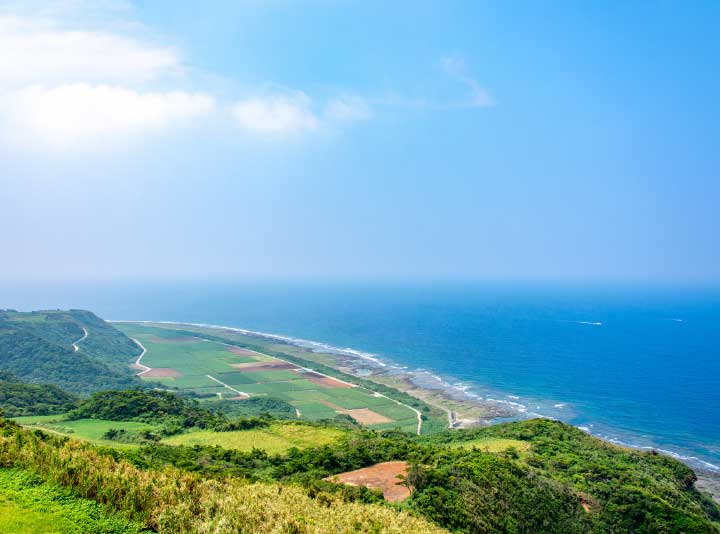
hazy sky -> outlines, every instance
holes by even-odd
[[[535,2],[319,0],[137,1],[0,1],[0,276],[3,280],[149,278],[445,278],[706,283],[720,283],[720,44],[719,2]]]

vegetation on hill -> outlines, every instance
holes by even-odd
[[[145,472],[163,473],[172,468],[195,473],[204,481],[215,479],[224,485],[228,476],[254,483],[280,484],[316,501],[329,499],[338,510],[346,503],[377,503],[381,498],[371,490],[341,486],[322,480],[328,476],[392,460],[406,460],[411,466],[407,479],[414,492],[400,507],[452,530],[463,532],[719,532],[720,509],[694,487],[694,472],[670,457],[611,446],[566,424],[547,420],[532,420],[467,431],[449,431],[430,437],[419,437],[400,432],[343,428],[318,447],[307,441],[302,448],[272,448],[263,441],[254,441],[259,448],[237,447],[232,444],[254,439],[254,431],[213,434],[213,427],[172,438],[173,446],[148,440],[140,447],[102,452]],[[201,423],[207,414],[196,403],[165,392],[126,391],[96,394],[72,413],[86,417],[100,416],[106,419],[160,422],[167,418],[191,416]],[[26,468],[34,464],[21,453],[38,440],[69,448],[61,439],[36,436],[25,445],[20,444],[29,437],[22,430],[5,425],[23,459],[18,465]],[[209,414],[218,425],[257,420],[267,425],[268,419],[229,420],[223,415]],[[269,424],[278,428],[308,425],[304,423],[277,420]]]
[[[229,451],[216,447],[182,447],[152,446],[122,453],[135,465],[159,469],[168,465],[216,476],[231,474],[255,480],[276,481],[303,485],[309,491],[332,491],[322,479],[327,476],[391,460],[405,460],[413,465],[407,478],[414,490],[405,507],[451,529],[466,532],[719,532],[720,511],[717,506],[693,487],[693,471],[672,458],[610,446],[568,425],[546,420],[533,420],[473,431],[450,431],[431,439],[420,439],[398,432],[351,431],[334,443],[273,456],[263,451]],[[525,443],[527,447],[510,446],[501,451],[489,452],[481,448],[448,446],[480,438],[487,443]],[[372,501],[367,492],[338,490],[342,499]]]
[[[73,311],[54,311],[22,313],[11,311],[0,311],[0,370],[12,373],[23,381],[38,384],[53,384],[67,391],[78,394],[86,394],[100,390],[129,388],[141,383],[134,376],[128,364],[139,350],[127,337],[89,312]],[[83,337],[83,327],[87,330],[89,336],[78,345],[79,351],[74,350],[73,343]]]
[[[78,496],[91,499],[121,513],[124,517],[141,523],[147,528],[161,532],[383,532],[395,533],[444,531],[429,522],[386,506],[360,503],[347,503],[331,493],[318,493],[312,498],[301,488],[277,484],[249,483],[236,479],[211,479],[172,468],[143,470],[95,449],[88,444],[23,429],[8,421],[0,421],[0,466],[19,466],[32,471],[45,480],[70,488]]]
[[[76,397],[53,385],[47,385],[27,384],[20,381],[12,374],[0,371],[0,406],[8,417],[35,415],[47,415],[64,413],[72,409],[77,401]]]
[[[120,421],[163,422],[170,420],[178,421],[185,427],[197,426],[204,429],[208,424],[225,418],[200,407],[199,402],[184,398],[170,392],[151,390],[133,389],[129,390],[97,392],[93,394],[68,415],[68,419],[76,419],[89,418]]]
[[[500,438],[524,441],[530,444],[529,452],[523,455],[511,450],[508,455],[518,458],[513,462],[528,473],[540,474],[553,484],[563,484],[579,496],[591,511],[590,516],[594,529],[624,532],[719,532],[720,510],[716,504],[695,489],[696,475],[688,466],[672,458],[652,452],[643,452],[611,445],[589,435],[571,426],[557,422],[537,419],[528,421],[493,426],[477,430],[451,433],[425,438],[431,442],[459,442],[480,438]],[[431,479],[457,477],[459,468],[474,454],[472,450],[458,449],[431,469],[421,469],[421,476]],[[465,488],[453,484],[453,491],[461,497]]]

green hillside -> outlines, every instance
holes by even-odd
[[[141,351],[129,338],[90,312],[72,310],[68,311],[49,311],[22,313],[13,311],[0,311],[0,371],[10,372],[22,381],[37,384],[53,384],[71,393],[84,394],[100,390],[132,387],[140,383],[128,365]],[[85,331],[89,334],[80,343]],[[77,352],[72,345],[77,342]]]
[[[72,409],[77,401],[76,397],[53,385],[26,384],[20,381],[12,374],[0,371],[0,409],[3,409],[7,416],[12,417],[31,415],[46,415],[63,413]]]

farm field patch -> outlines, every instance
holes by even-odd
[[[151,431],[156,428],[152,425],[140,422],[126,421],[112,421],[96,419],[81,419],[69,421],[56,421],[61,416],[44,416],[53,417],[55,422],[33,420],[33,418],[16,418],[17,423],[47,430],[56,433],[102,445],[124,448],[138,446],[131,443],[121,443],[103,438],[104,434],[111,429],[119,430],[123,429],[129,432],[137,432],[145,430]]]
[[[181,434],[164,439],[162,442],[171,445],[183,445],[190,446],[199,445],[220,446],[224,448],[233,449],[249,452],[254,448],[264,450],[270,454],[278,454],[283,453],[293,447],[304,448],[329,444],[335,441],[344,435],[344,431],[336,428],[327,428],[286,422],[272,424],[268,427],[248,430],[227,432],[198,431]]]
[[[245,394],[254,397],[260,396],[276,398],[290,402],[300,413],[300,418],[315,420],[334,417],[340,414],[348,415],[362,424],[376,428],[399,428],[413,433],[417,427],[417,419],[414,411],[366,388],[356,386],[272,356],[191,335],[181,331],[139,324],[117,323],[117,327],[129,336],[138,340],[147,350],[140,363],[152,369],[140,375],[142,379],[161,384],[169,389],[190,394],[200,398],[237,399]]]

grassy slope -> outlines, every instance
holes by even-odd
[[[150,528],[162,532],[348,532],[384,532],[395,533],[420,532],[444,532],[428,522],[385,506],[347,503],[330,494],[324,494],[311,498],[302,489],[292,486],[273,484],[250,484],[236,479],[214,480],[170,468],[157,471],[139,469],[74,440],[67,440],[36,434],[0,420],[0,465],[16,464],[35,471],[42,478],[72,489],[77,496],[88,497],[117,510]]]
[[[69,491],[51,483],[46,482],[27,471],[16,469],[0,469],[0,533],[16,534],[31,533],[135,533],[143,531],[140,525],[109,513],[93,501],[73,496]]]
[[[123,430],[134,432],[145,430],[155,430],[154,426],[149,424],[131,421],[109,421],[94,419],[82,419],[70,421],[62,421],[51,423],[36,423],[37,428],[45,429],[55,433],[87,441],[95,444],[122,448],[131,447],[135,447],[138,445],[132,444],[121,443],[104,439],[102,435],[110,429]],[[18,421],[22,424],[27,424],[22,418]]]
[[[197,430],[163,439],[162,443],[170,445],[208,445],[250,452],[253,448],[265,450],[269,454],[283,453],[293,447],[304,448],[331,444],[346,433],[341,429],[315,426],[294,422],[278,422],[264,428],[226,432],[216,432],[208,430]],[[90,442],[94,444],[119,448],[139,447],[139,444],[118,442],[104,439],[103,435],[110,429],[123,430],[130,432],[137,432],[143,430],[157,430],[155,426],[146,423],[131,421],[110,421],[95,419],[84,419],[69,421],[58,421],[57,415],[43,417],[22,417],[13,419],[18,423],[34,428],[48,430],[54,433]]]

